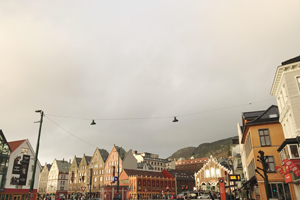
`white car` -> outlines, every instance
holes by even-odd
[[[209,199],[211,197],[207,194],[201,194],[203,195],[199,195],[198,198],[199,199]]]

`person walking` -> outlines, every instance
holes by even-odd
[[[209,192],[209,195],[212,200],[214,200],[214,195],[211,194],[211,192]]]

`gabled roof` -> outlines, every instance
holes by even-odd
[[[161,172],[144,171],[141,170],[127,169],[123,169],[125,173],[126,173],[128,177],[131,176],[142,176],[146,177],[144,176],[151,177],[149,176],[155,177],[159,177],[163,178],[165,177],[163,173]]]
[[[92,156],[86,156],[84,155],[86,162],[86,163],[88,166],[92,158]]]
[[[127,152],[121,147],[115,146],[116,149],[119,154],[119,155],[122,161],[125,157]],[[119,152],[120,150],[120,154]]]
[[[75,161],[76,159],[77,168],[79,166],[82,159],[83,158],[77,157],[75,155]]]
[[[244,112],[243,111],[242,116],[245,120],[249,120],[254,119],[258,117],[266,111],[263,110],[261,111],[256,111],[248,112]]]
[[[68,173],[69,171],[69,169],[71,165],[69,162],[62,160],[56,160],[57,166],[60,173]]]
[[[24,140],[20,140],[16,141],[8,142],[8,144],[11,150],[11,152],[13,152],[22,144],[26,141],[26,139]]]
[[[295,57],[286,61],[282,62],[282,65],[293,64],[291,63],[299,62],[300,60],[300,56],[296,56],[298,57]]]
[[[137,168],[140,169],[144,169],[145,164],[147,167],[147,169],[152,170],[154,169],[154,167],[148,163],[144,162],[140,162],[142,163],[137,163]]]
[[[264,123],[269,122],[267,123],[272,122],[278,122],[279,120],[279,114],[278,107],[275,105],[273,105],[271,106],[259,116],[255,119],[251,121],[246,123],[246,125],[250,125]]]
[[[109,154],[105,149],[101,149],[97,148],[101,156],[104,163],[105,163],[109,155]]]

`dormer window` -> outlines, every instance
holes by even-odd
[[[279,116],[276,114],[271,114],[270,113],[269,118],[275,118]]]

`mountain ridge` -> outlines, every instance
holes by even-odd
[[[199,158],[208,157],[211,155],[216,158],[227,157],[229,156],[230,148],[232,141],[233,138],[236,138],[236,136],[232,136],[234,137],[231,137],[219,140],[209,143],[203,143],[198,145],[198,147],[194,147],[190,146],[191,147],[185,147],[178,150],[169,157],[169,158],[178,160],[179,158],[183,158],[188,159],[194,156],[194,158]]]

